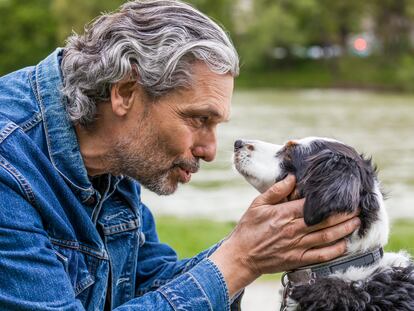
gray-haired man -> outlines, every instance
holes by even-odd
[[[35,67],[29,67],[0,78],[0,271],[0,305],[2,310],[234,310],[238,308],[242,289],[262,274],[275,272],[336,257],[345,251],[345,242],[331,243],[351,233],[358,226],[358,220],[351,215],[338,217],[315,227],[305,227],[302,216],[303,200],[282,203],[294,187],[295,180],[290,177],[274,186],[255,200],[227,239],[193,258],[179,261],[171,248],[159,242],[151,212],[140,200],[140,185],[162,195],[173,194],[179,182],[186,183],[198,169],[200,160],[213,161],[216,150],[216,126],[229,118],[233,80],[238,74],[238,56],[232,44],[222,29],[201,13],[182,2],[168,0],[164,1],[136,1],[125,4],[118,12],[100,17],[81,35],[72,35],[64,49],[58,49]]]

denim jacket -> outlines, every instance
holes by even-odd
[[[65,111],[65,99],[60,93],[62,82],[60,67],[62,50],[58,49],[36,66],[23,69],[0,78],[0,310],[170,310],[239,310],[240,296],[231,304],[225,282],[220,271],[207,257],[216,249],[217,245],[191,259],[177,260],[177,255],[170,247],[159,242],[152,213],[140,200],[140,185],[132,179],[107,175],[100,176],[99,187],[89,179],[80,153],[76,135]]]

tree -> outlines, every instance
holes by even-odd
[[[0,31],[0,75],[7,73],[25,66],[35,64],[55,48],[56,41],[55,30],[58,23],[50,13],[51,0],[0,0],[0,7],[1,24]]]
[[[115,10],[126,1],[118,0],[53,0],[52,10],[56,18],[59,22],[57,30],[57,37],[60,44],[63,45],[66,38],[74,31],[77,33],[82,33],[86,24],[102,13]]]
[[[411,33],[414,31],[414,25],[413,21],[414,15],[414,2],[411,0],[370,0],[370,10],[375,22],[375,33],[380,40],[383,46],[383,51],[387,58],[404,55],[413,51],[413,44],[410,38]]]

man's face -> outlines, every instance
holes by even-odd
[[[229,119],[231,99],[233,88],[233,77],[229,75],[219,75],[211,72],[205,64],[198,63],[193,66],[194,81],[191,89],[183,89],[171,93],[154,102],[142,103],[142,100],[136,100],[130,112],[130,117],[125,120],[122,138],[118,139],[114,149],[108,156],[112,174],[129,176],[137,180],[148,189],[160,195],[168,195],[175,191],[179,182],[184,183],[189,182],[192,174],[199,170],[199,160],[212,161],[215,157],[217,144],[216,139],[216,129],[218,124]]]

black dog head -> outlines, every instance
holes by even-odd
[[[311,137],[299,140],[290,141],[283,145],[275,145],[259,141],[247,140],[238,140],[235,144],[234,162],[237,170],[255,187],[262,192],[269,188],[274,182],[283,179],[288,173],[295,174],[297,181],[297,187],[290,199],[305,198],[304,218],[307,225],[313,225],[322,221],[331,215],[339,213],[348,213],[360,209],[361,226],[359,233],[361,237],[373,222],[377,219],[380,206],[379,190],[376,175],[376,170],[371,161],[358,153],[351,147],[338,141],[330,139]]]
[[[297,196],[305,198],[304,219],[307,225],[317,224],[333,214],[342,213],[350,213],[360,208],[361,228],[359,232],[361,236],[377,218],[379,207],[379,202],[377,185],[376,168],[372,165],[372,161],[359,154],[351,147],[336,141],[315,139],[305,146],[299,143],[287,145],[281,152],[283,159],[282,163],[285,173],[294,173],[297,179]]]

